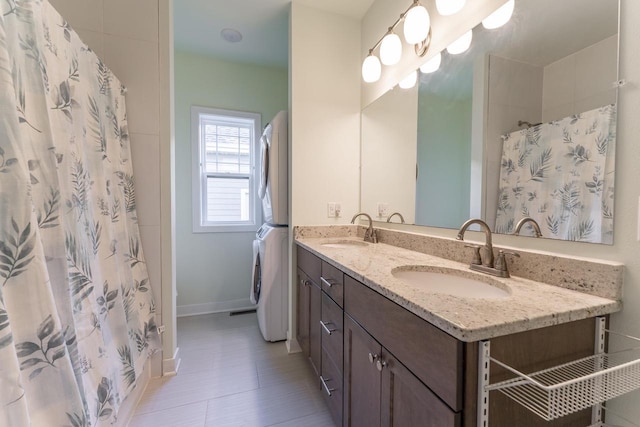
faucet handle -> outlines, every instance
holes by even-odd
[[[516,257],[520,257],[520,254],[516,252],[505,251],[503,250],[499,250],[498,255],[496,259],[495,265],[495,269],[506,273],[505,277],[509,277],[508,272],[508,268],[506,262],[505,255],[511,255]]]
[[[471,264],[480,265],[482,264],[480,252],[481,246],[477,245],[470,244],[466,244],[463,246],[474,249],[474,253],[473,258],[471,262]]]

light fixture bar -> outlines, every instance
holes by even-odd
[[[414,0],[412,4],[404,11],[394,23],[391,27],[389,27],[387,32],[383,35],[371,49],[369,49],[369,54],[372,54],[373,51],[379,47],[384,37],[388,34],[394,31],[399,24],[401,23],[408,12],[411,8],[420,3],[419,0]]]

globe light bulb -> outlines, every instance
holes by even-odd
[[[438,52],[438,54],[432,58],[420,67],[420,71],[425,74],[432,73],[438,70],[441,64],[442,56],[440,52]]]
[[[513,13],[515,4],[515,0],[510,0],[503,5],[482,21],[484,28],[489,29],[495,29],[500,27],[506,24],[510,19]]]
[[[399,36],[394,33],[388,33],[383,39],[380,46],[380,59],[383,65],[394,65],[398,63],[401,57],[402,51],[402,43]]]
[[[469,31],[453,42],[447,47],[447,51],[451,54],[459,54],[465,52],[469,47],[471,43],[472,39],[472,30]]]
[[[405,16],[404,21],[404,38],[408,44],[416,44],[423,41],[428,37],[430,26],[430,17],[426,8],[421,5],[416,5],[409,10]]]
[[[409,89],[415,86],[417,79],[417,71],[413,70],[415,71],[412,72],[404,78],[399,82],[399,87],[403,89]]]
[[[458,12],[463,8],[465,4],[465,0],[436,0],[436,7],[439,14],[445,16],[454,14]]]
[[[364,59],[362,67],[362,74],[363,80],[367,83],[372,83],[378,81],[381,75],[381,65],[380,61],[377,56],[370,54]]]

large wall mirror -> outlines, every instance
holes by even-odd
[[[524,217],[534,218],[546,238],[611,244],[613,240],[613,214],[616,112],[618,68],[618,0],[516,0],[514,13],[509,23],[500,29],[486,30],[480,25],[473,29],[472,47],[464,54],[452,55],[443,50],[441,67],[433,73],[420,74],[419,85],[409,90],[394,88],[366,107],[362,113],[361,207],[382,222],[393,212],[401,213],[406,223],[434,227],[457,228],[470,217],[483,218],[496,233],[514,233],[516,224]],[[533,231],[529,223],[519,234],[527,235]]]

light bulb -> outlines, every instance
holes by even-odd
[[[399,36],[394,33],[388,33],[383,39],[380,46],[380,59],[383,65],[394,65],[398,63],[400,59],[402,52],[402,43]]]
[[[438,52],[437,55],[432,58],[421,66],[420,65],[420,70],[421,72],[426,74],[428,73],[432,73],[438,70],[440,66],[442,58],[442,56],[440,52]]]
[[[428,37],[430,25],[430,17],[428,12],[424,6],[420,5],[416,5],[409,10],[405,16],[404,21],[404,38],[408,44],[416,44],[423,41]]]
[[[362,67],[362,77],[365,82],[370,83],[378,81],[381,75],[381,65],[380,61],[377,56],[370,54],[364,59]]]
[[[459,54],[465,52],[469,47],[471,43],[472,39],[472,30],[469,31],[453,42],[447,47],[447,51],[451,54]]]
[[[403,89],[408,89],[412,88],[416,84],[417,78],[417,71],[413,70],[415,71],[412,72],[404,78],[399,82],[399,87]]]
[[[500,27],[507,23],[510,19],[513,13],[515,4],[515,0],[510,0],[503,5],[482,21],[483,26],[487,29],[495,29]]]
[[[447,15],[452,15],[458,12],[463,8],[465,4],[465,0],[436,0],[436,7],[440,15],[446,16]]]

